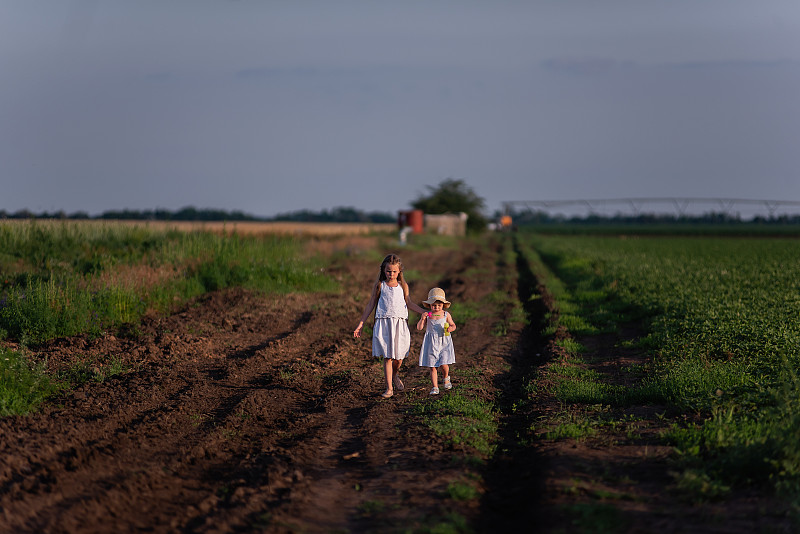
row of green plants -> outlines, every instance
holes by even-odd
[[[644,335],[631,343],[653,355],[652,364],[625,369],[640,378],[639,387],[625,388],[605,383],[599,375],[581,365],[582,346],[570,336],[560,341],[567,359],[550,371],[567,379],[555,380],[554,393],[562,402],[601,406],[624,406],[634,404],[666,405],[674,413],[699,414],[702,422],[675,424],[664,438],[674,446],[681,463],[677,483],[712,498],[726,494],[731,488],[759,486],[796,498],[800,493],[800,393],[797,372],[800,361],[800,241],[779,239],[578,236],[564,237],[522,234],[517,237],[521,252],[537,267],[557,302],[558,318],[550,323],[551,334],[561,327],[577,337],[614,331],[635,321]]]
[[[145,313],[166,313],[207,292],[237,286],[265,292],[308,291],[329,291],[337,289],[336,282],[325,274],[321,264],[304,254],[301,243],[288,237],[225,235],[203,232],[161,231],[112,223],[31,221],[23,223],[0,223],[0,339],[15,342],[24,349],[56,338],[85,334],[93,336],[139,322]],[[21,378],[20,383],[30,383],[30,400],[0,400],[0,415],[30,411],[38,399],[49,395],[45,377],[31,381]],[[39,367],[26,364],[24,356],[5,356],[0,361],[4,384],[15,376],[24,377],[23,367],[36,376],[42,375]],[[17,391],[16,387],[3,387],[3,391]]]

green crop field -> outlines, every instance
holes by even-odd
[[[793,239],[714,237],[655,237],[549,236],[521,233],[516,238],[519,248],[557,299],[558,316],[550,331],[561,325],[575,337],[564,342],[567,350],[580,355],[580,337],[619,331],[624,326],[636,325],[640,336],[628,341],[653,356],[637,388],[617,388],[597,383],[591,376],[569,383],[594,384],[597,391],[578,396],[562,388],[562,400],[574,402],[638,403],[665,404],[676,412],[698,414],[692,423],[675,424],[664,436],[679,454],[683,480],[700,480],[706,493],[723,493],[733,486],[762,485],[796,497],[800,492],[800,390],[797,374],[800,363],[800,241]]]

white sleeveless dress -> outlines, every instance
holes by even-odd
[[[408,316],[408,310],[402,286],[391,287],[382,282],[380,288],[381,293],[376,307],[372,341],[373,351],[373,356],[402,360],[410,353],[410,333],[407,322]]]
[[[445,336],[444,326],[446,322],[448,312],[444,312],[444,316],[437,319],[428,318],[426,322],[426,331],[420,353],[419,365],[425,367],[438,367],[445,364],[449,365],[455,363],[455,357],[452,336]]]

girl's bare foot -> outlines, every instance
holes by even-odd
[[[386,399],[387,399],[393,396],[393,391],[391,390],[386,390],[381,396]]]

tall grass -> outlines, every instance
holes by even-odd
[[[0,334],[18,339],[24,344],[39,342],[62,336],[67,336],[85,332],[96,335],[108,326],[136,321],[146,309],[146,303],[133,289],[117,286],[110,286],[91,291],[81,289],[81,278],[76,276],[68,277],[43,279],[29,275],[26,279],[24,285],[14,286],[6,290],[0,302]]]
[[[168,242],[179,238],[178,232],[155,232],[142,227],[130,227],[113,224],[95,224],[83,222],[32,221],[0,224],[0,264],[5,272],[21,270],[40,274],[67,270],[84,274],[100,271],[122,262],[136,262],[150,251],[161,248]]]
[[[337,287],[335,281],[326,276],[319,262],[305,254],[301,244],[289,237],[222,235],[201,232],[185,233],[109,224],[32,222],[0,225],[0,339],[14,339],[24,347],[56,338],[86,333],[95,336],[123,325],[137,323],[146,312],[164,313],[183,305],[190,299],[211,291],[237,286],[267,293],[298,291],[334,291]],[[0,355],[0,415],[26,413],[63,386],[63,382],[47,376],[42,366],[29,365],[21,352],[3,351]]]
[[[163,312],[206,292],[237,286],[265,292],[310,291],[327,291],[336,289],[336,283],[325,276],[319,264],[304,255],[298,243],[285,236],[224,236],[208,233],[155,232],[139,227],[69,223],[34,223],[0,226],[0,270],[2,285],[0,296],[0,337],[10,337],[27,344],[82,333],[96,334],[124,323],[136,322],[148,309]],[[125,277],[117,275],[126,268],[135,275]]]

